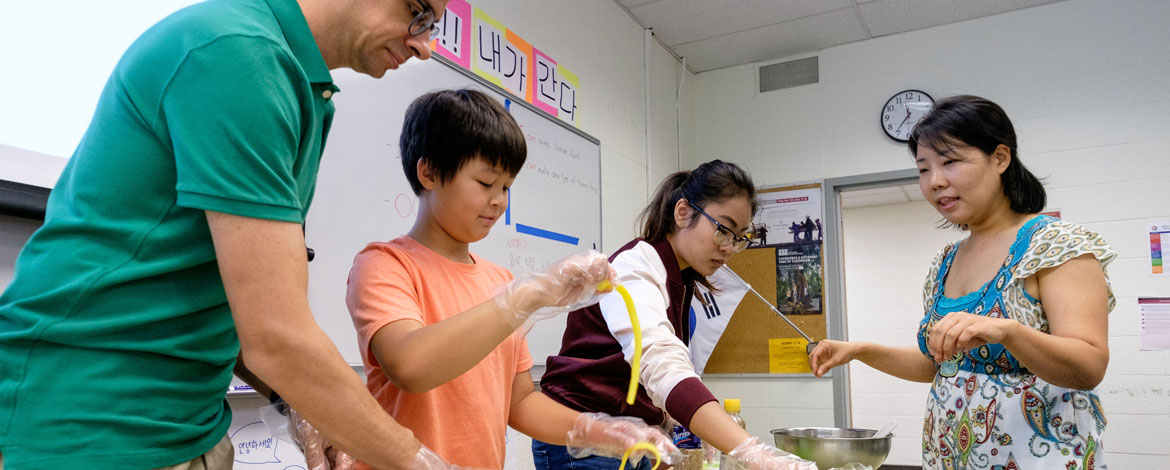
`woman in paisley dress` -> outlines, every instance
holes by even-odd
[[[924,316],[918,331],[918,348],[823,340],[810,356],[811,368],[818,377],[834,367],[856,359],[886,373],[907,380],[932,383],[922,433],[922,464],[924,469],[1067,470],[1105,469],[1102,435],[1107,422],[1095,387],[1102,381],[1109,360],[1107,316],[1115,304],[1105,268],[1117,255],[1098,234],[1082,227],[1039,214],[1046,202],[1045,189],[1018,159],[1015,131],[1005,112],[995,103],[975,96],[957,96],[940,101],[915,127],[908,145],[918,167],[921,192],[950,225],[963,226],[971,235],[942,248],[932,265],[924,286]]]

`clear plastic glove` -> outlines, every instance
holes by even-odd
[[[424,445],[420,444],[420,448],[413,461],[407,468],[410,470],[456,470],[460,468],[456,466],[448,464],[440,457]]]
[[[354,459],[349,455],[339,449],[296,411],[289,406],[289,415],[290,429],[294,431],[290,434],[294,441],[302,450],[306,459],[308,470],[352,470],[354,466]]]
[[[736,460],[742,468],[749,470],[818,470],[816,463],[802,459],[763,442],[758,438],[753,436],[743,441],[735,448],[728,455]]]
[[[261,418],[274,438],[290,440],[303,452],[309,470],[352,470],[354,466],[354,458],[339,449],[298,413],[282,400],[279,399],[271,405],[261,408]]]
[[[600,295],[608,292],[612,289],[597,290],[602,281],[611,281],[617,276],[604,254],[591,250],[586,252],[571,255],[557,262],[544,273],[523,273],[500,289],[494,297],[508,324],[515,328],[529,326],[538,320],[555,316],[598,302]]]
[[[655,446],[661,455],[663,463],[670,465],[682,462],[683,455],[673,444],[671,440],[660,429],[648,425],[640,419],[632,417],[615,417],[600,413],[582,413],[576,420],[573,428],[567,435],[567,447],[570,455],[577,459],[594,455],[615,458],[620,458],[628,448],[639,442],[646,442]],[[643,457],[653,458],[648,452],[639,450],[632,453],[629,460],[630,464],[638,461]]]

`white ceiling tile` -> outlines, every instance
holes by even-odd
[[[1068,0],[613,0],[629,11],[640,23],[654,29],[656,36],[678,54],[687,57],[692,70],[699,71],[802,54],[854,41],[943,25]]]
[[[680,45],[673,48],[677,54],[687,58],[688,64],[697,72],[734,65],[789,56],[818,50],[868,38],[853,9],[844,9],[777,24]]]
[[[982,0],[978,1],[964,0],[876,0],[859,4],[860,12],[871,34],[876,37],[937,26],[1056,2],[1061,0]]]
[[[851,5],[850,0],[663,0],[630,8],[631,12],[645,25],[654,29],[656,34],[667,44],[673,47],[684,43],[721,36],[837,10]]]

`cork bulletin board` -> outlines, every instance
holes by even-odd
[[[766,231],[763,239],[730,259],[727,266],[771,302],[814,341],[826,338],[826,315],[824,306],[822,234],[820,228],[821,206],[821,184],[816,183],[759,190],[758,199],[760,207],[754,222]],[[809,374],[804,338],[754,294],[747,292],[736,303],[724,301],[717,293],[713,298],[725,306],[734,306],[734,310],[705,363],[703,374]],[[740,293],[729,289],[726,293],[738,297]]]

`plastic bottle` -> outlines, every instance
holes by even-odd
[[[676,422],[672,427],[672,439],[674,444],[684,456],[684,460],[674,465],[674,470],[702,470],[704,465],[703,450],[708,444],[695,435],[685,427]]]
[[[730,416],[732,420],[746,430],[746,424],[740,414],[740,399],[724,399],[724,409]],[[721,469],[725,459],[718,450],[706,443],[703,444],[706,451],[707,464],[706,467],[709,470]],[[727,470],[733,470],[738,467],[735,465],[727,465]]]
[[[740,399],[724,399],[724,409],[731,417],[733,421],[734,421],[746,430],[746,424],[741,415],[740,414]]]
[[[702,441],[703,453],[703,468],[706,470],[717,470],[719,467],[721,452],[707,441]]]

